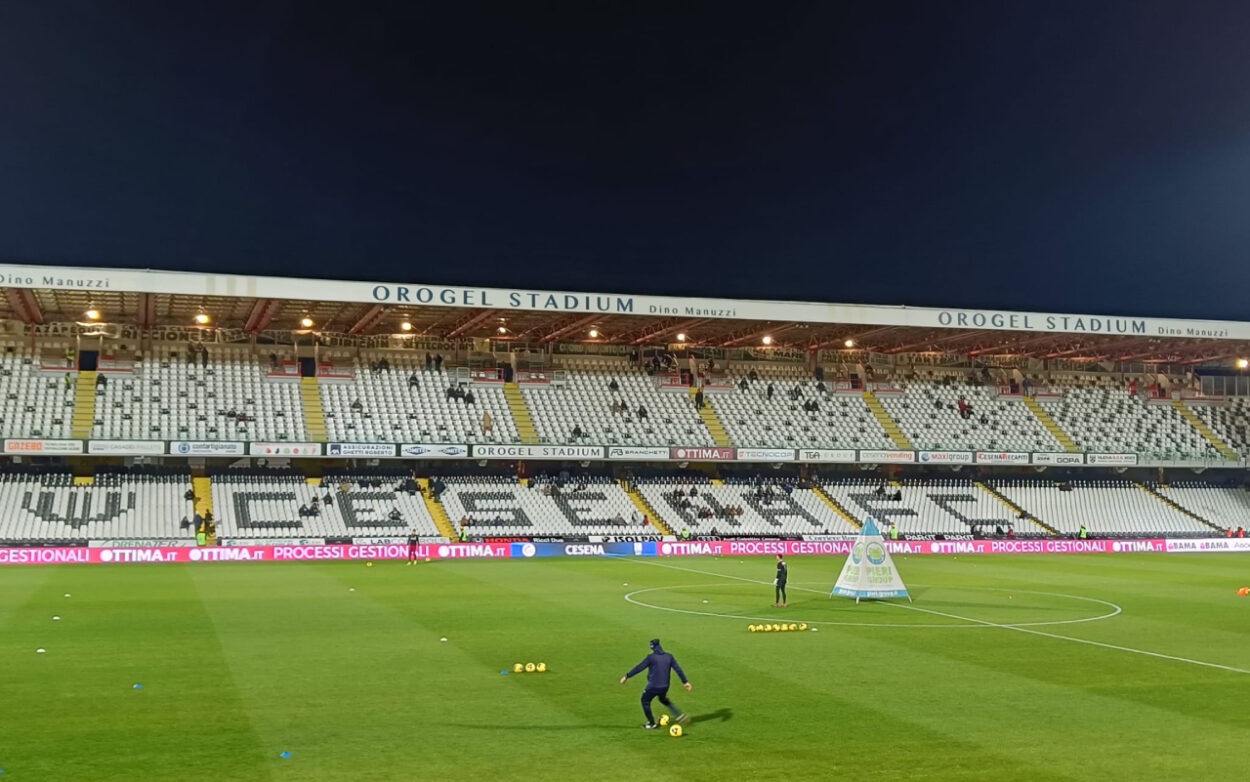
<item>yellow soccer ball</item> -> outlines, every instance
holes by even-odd
[[[776,624],[772,624],[773,631],[778,632],[782,630],[782,627]]]
[[[801,631],[805,631],[809,628],[808,627],[807,623],[800,623],[799,626],[799,630]]]
[[[663,726],[667,726],[670,721],[670,716],[667,714],[663,714],[659,719],[659,725]]]
[[[772,625],[766,624],[764,625],[763,626],[763,631],[766,632],[771,632],[773,628]]]
[[[535,664],[531,662],[525,665],[525,672],[535,672],[536,668]]]
[[[753,632],[751,633],[757,632],[757,626],[753,624],[748,626],[749,632]]]
[[[537,672],[547,672],[547,667],[544,661],[537,663],[535,668]]]
[[[373,565],[372,561],[367,561],[365,565],[367,567],[373,567]]]
[[[792,622],[789,626],[789,630],[792,631],[797,631],[798,629],[798,625]]]
[[[521,673],[525,671],[523,664],[518,663],[513,666],[513,673]]]
[[[669,732],[672,737],[680,737],[683,735],[683,731],[681,725],[675,724],[669,728]]]

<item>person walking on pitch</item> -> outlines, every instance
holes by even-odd
[[[641,697],[641,703],[647,722],[642,726],[646,729],[653,729],[657,727],[651,707],[652,701],[657,698],[674,716],[674,721],[680,723],[688,721],[689,717],[670,701],[667,694],[670,686],[671,670],[676,672],[686,690],[690,691],[692,687],[682,669],[673,656],[662,648],[659,638],[650,640],[650,652],[643,660],[619,680],[622,685],[631,677],[647,669],[647,685]]]
[[[784,560],[783,555],[777,554],[777,564],[776,577],[774,582],[775,586],[775,600],[774,607],[787,607],[786,585],[788,576],[788,567]]]

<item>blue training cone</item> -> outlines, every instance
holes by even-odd
[[[133,689],[139,690],[138,689],[143,689],[143,685],[141,683],[137,683],[133,685]]]
[[[288,759],[292,756],[289,752],[284,751],[284,752],[280,753],[279,757],[284,759]]]

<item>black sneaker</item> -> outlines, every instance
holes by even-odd
[[[657,724],[650,722],[643,725],[642,727],[649,730],[652,729],[657,729]]]

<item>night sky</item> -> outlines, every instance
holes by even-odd
[[[1250,3],[1152,2],[548,3],[86,2],[25,0],[0,6],[0,260],[555,289],[1250,319]]]

